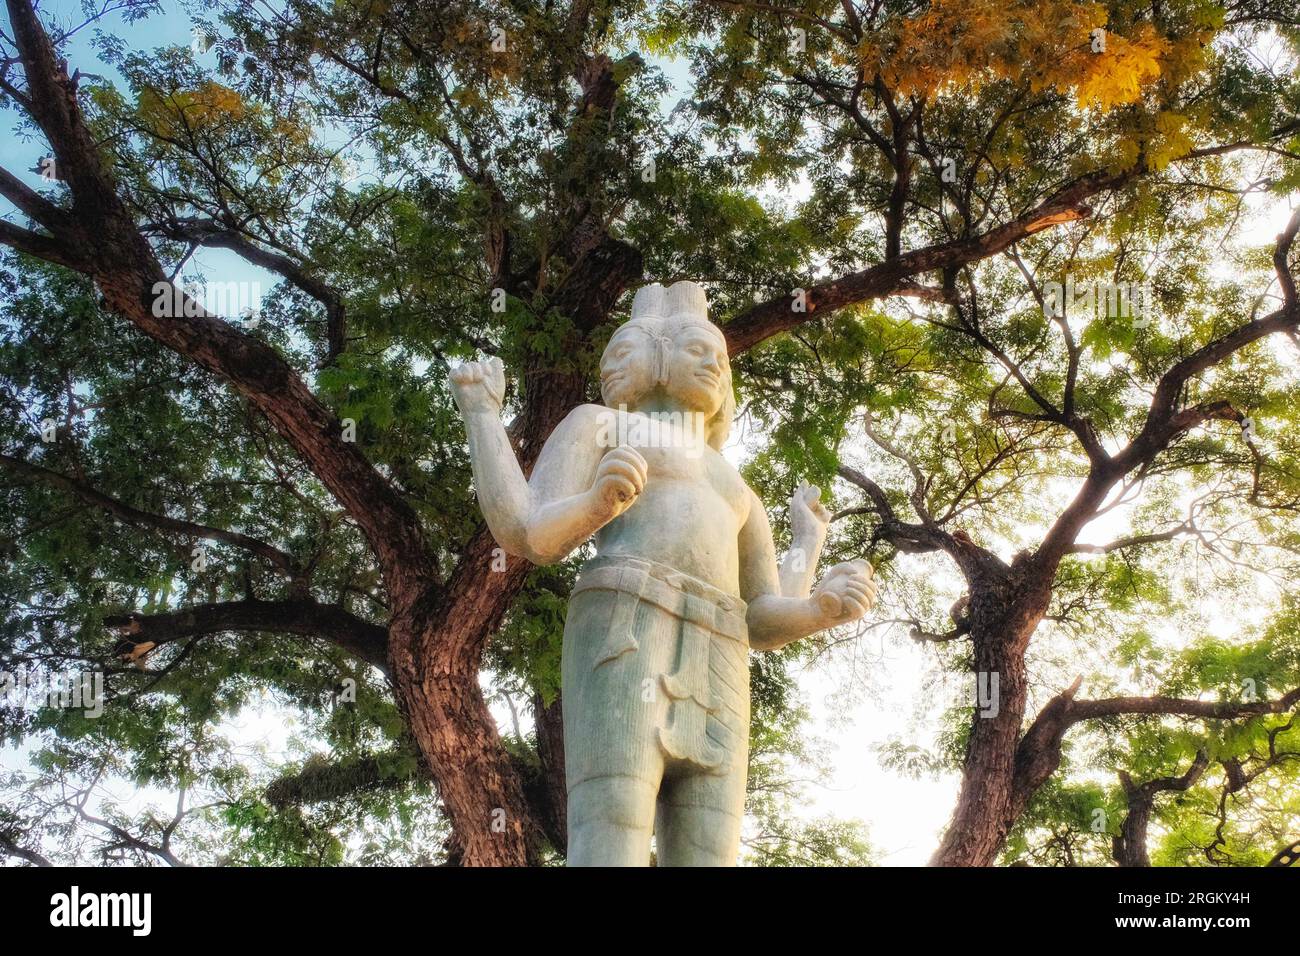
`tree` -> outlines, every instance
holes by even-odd
[[[1215,230],[1232,228],[1244,155],[1262,163],[1246,193],[1296,187],[1296,81],[1251,60],[1245,48],[1269,30],[1295,47],[1295,18],[1286,3],[1018,3],[855,3],[513,4],[223,3],[211,69],[190,48],[145,55],[105,36],[100,54],[124,80],[92,84],[61,56],[78,27],[56,28],[26,0],[8,0],[3,102],[49,150],[57,183],[36,189],[0,170],[0,192],[27,223],[0,222],[0,240],[23,256],[12,261],[5,468],[21,551],[5,591],[35,597],[7,615],[10,656],[126,659],[114,681],[133,699],[169,688],[201,715],[233,683],[253,675],[320,707],[344,678],[363,685],[370,709],[322,719],[354,784],[433,781],[450,829],[447,858],[472,865],[536,863],[564,846],[555,630],[573,569],[537,570],[503,556],[477,520],[446,382],[447,362],[483,350],[511,367],[512,438],[526,467],[553,426],[592,391],[592,364],[630,289],[647,278],[709,280],[751,414],[773,437],[749,469],[770,502],[797,472],[857,489],[836,548],[873,555],[888,580],[900,555],[943,554],[966,586],[946,632],[917,617],[915,633],[953,653],[953,665],[1000,680],[995,716],[972,716],[962,734],[963,790],[936,863],[988,865],[1060,762],[1067,730],[1135,713],[1268,725],[1297,703],[1300,672],[1278,661],[1254,701],[1126,694],[1079,699],[1077,681],[1030,718],[1029,644],[1047,617],[1095,631],[1095,608],[1124,613],[1123,569],[1180,537],[1214,544],[1204,519],[1252,514],[1252,547],[1288,551],[1296,489],[1292,440],[1278,433],[1266,451],[1212,429],[1286,417],[1295,386],[1266,346],[1300,325],[1291,262],[1295,217],[1270,256],[1279,292],[1267,310],[1253,299],[1266,288],[1223,283],[1205,267]],[[256,328],[207,311],[194,295],[165,292],[196,247],[225,249],[282,279]],[[1165,316],[1156,326],[1076,321],[1050,305],[1055,277],[1155,284]],[[1123,496],[1145,490],[1161,526],[1098,546],[1079,544],[1082,530]],[[534,731],[502,738],[479,683],[485,667],[534,708]],[[697,101],[664,117],[658,55],[691,63]],[[1181,475],[1208,495],[1185,521],[1163,520]],[[214,658],[232,633],[268,644],[227,673]],[[1013,558],[993,545],[1021,517],[1043,527]],[[764,191],[801,182],[810,196],[793,208],[762,200]],[[340,158],[351,150],[369,169],[351,182]],[[852,465],[861,438],[872,448],[872,470]],[[130,19],[154,12],[146,0],[119,5]],[[940,419],[955,425],[948,442],[924,433]],[[57,421],[57,442],[39,440],[43,419]],[[194,571],[200,543],[214,567]]]
[[[1250,361],[1261,386],[1272,362],[1250,348],[1273,333],[1294,334],[1299,313],[1289,261],[1300,214],[1292,218],[1273,250],[1278,306],[1264,315],[1260,299],[1215,302],[1192,264],[1200,226],[1224,214],[1171,168],[1224,155],[1243,140],[1202,140],[1234,129],[1218,113],[1233,97],[1210,77],[1231,74],[1234,58],[1206,55],[1211,10],[1192,4],[1145,14],[1137,8],[1033,4],[1038,23],[998,17],[993,6],[931,4],[925,12],[871,23],[829,22],[830,7],[760,21],[739,4],[705,4],[703,14],[724,36],[720,48],[704,59],[704,85],[725,115],[758,116],[760,164],[810,112],[825,124],[813,187],[824,195],[883,212],[882,264],[817,286],[830,305],[918,254],[900,252],[907,230],[934,238],[928,249],[974,247],[938,265],[941,281],[924,298],[941,302],[902,324],[880,315],[868,332],[874,368],[850,367],[835,384],[826,432],[842,430],[846,403],[866,406],[865,438],[902,469],[905,492],[897,495],[849,464],[837,472],[864,492],[865,538],[898,552],[943,554],[958,568],[967,588],[943,634],[916,627],[920,639],[968,642],[971,672],[1000,683],[993,712],[967,708],[962,793],[935,863],[987,866],[1037,790],[1059,765],[1062,738],[1078,722],[1131,712],[1227,718],[1285,713],[1300,699],[1293,669],[1283,673],[1285,694],[1243,705],[1156,696],[1076,700],[1079,682],[1050,699],[1025,727],[1029,685],[1025,653],[1050,607],[1081,584],[1072,555],[1125,553],[1199,531],[1194,519],[1093,547],[1079,537],[1092,520],[1169,472],[1224,462],[1223,445],[1202,438],[1200,449],[1187,449],[1189,433],[1215,422],[1245,423],[1295,386],[1285,376],[1274,392],[1248,397],[1225,368]],[[1065,302],[1053,303],[1045,284],[1057,275],[1150,281],[1179,316],[1172,327],[1145,332],[1139,315],[1104,313],[1079,334]],[[1247,484],[1226,494],[1268,512],[1288,509],[1294,497],[1292,458],[1284,438],[1274,458],[1246,442]],[[1045,529],[1010,558],[976,542],[977,529],[1019,513],[1026,496],[1050,496],[1068,482],[1061,507],[1030,512]],[[1295,135],[1293,78],[1282,74],[1274,98],[1239,103],[1264,148],[1273,135]],[[1126,25],[1117,56],[1091,55],[1056,26],[1069,14],[1085,35],[1098,28]],[[761,305],[728,326],[745,343],[751,327],[794,326],[799,318]],[[1037,234],[1044,225],[1084,216],[1082,199],[1104,196],[1115,208],[1068,231]],[[813,58],[787,40],[796,21],[828,38]],[[844,348],[827,336],[807,344],[819,365],[843,364]],[[762,82],[744,83],[752,42],[769,54]],[[934,441],[934,421],[955,424],[949,440]],[[1042,204],[1042,174],[1057,190]],[[972,269],[982,252],[1006,254]],[[873,421],[881,410],[892,420],[889,432]],[[871,174],[853,158],[873,155]],[[1167,245],[1172,265],[1157,272]],[[1226,380],[1201,384],[1212,369]],[[1180,236],[1184,216],[1199,223]],[[1028,155],[1053,159],[1024,165]]]

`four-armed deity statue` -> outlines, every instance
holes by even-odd
[[[466,422],[477,494],[489,527],[502,549],[542,565],[559,562],[595,534],[596,556],[581,569],[569,606],[561,656],[570,865],[648,865],[653,833],[659,865],[735,865],[745,800],[750,710],[748,652],[774,648],[864,615],[876,599],[870,565],[860,560],[836,565],[811,588],[829,519],[817,489],[801,486],[791,499],[792,547],[779,567],[764,505],[720,453],[735,411],[726,339],[708,317],[704,290],[692,281],[639,289],[628,321],[611,337],[600,364],[603,404],[574,409],[548,438],[530,478],[524,478],[500,417],[505,379],[500,360],[462,365],[451,373],[455,398]]]

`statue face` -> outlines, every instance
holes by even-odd
[[[706,322],[686,320],[631,321],[620,328],[611,339],[602,357],[600,368],[603,400],[610,407],[640,408],[654,395],[667,398],[675,407],[711,418],[722,408],[730,390],[729,367],[725,342],[720,332]]]
[[[641,397],[649,393],[656,386],[657,354],[657,339],[645,326],[630,323],[620,328],[612,337],[602,356],[600,367],[602,395],[606,403],[612,407],[623,405],[633,408]]]
[[[663,384],[668,395],[691,411],[700,412],[708,419],[718,412],[724,402],[724,389],[729,388],[728,375],[729,364],[725,343],[713,329],[698,323],[688,323],[679,327],[672,339],[666,362],[666,380]]]

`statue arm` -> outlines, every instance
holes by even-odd
[[[488,409],[476,409],[463,412],[476,492],[480,508],[495,540],[507,553],[524,556],[528,522],[533,505],[533,495],[520,467],[498,412]]]
[[[783,596],[805,598],[810,595],[817,565],[823,548],[830,516],[820,500],[821,493],[818,487],[801,482],[790,499],[789,507],[792,536],[791,546],[783,559],[779,570],[780,592]]]
[[[826,627],[817,608],[809,598],[783,595],[783,576],[777,566],[775,548],[767,516],[760,500],[750,491],[750,504],[748,518],[740,533],[739,548],[741,596],[748,602],[747,618],[750,646],[757,650],[774,650]]]
[[[547,439],[530,478],[526,480],[499,414],[504,389],[504,373],[498,359],[483,363],[467,363],[452,371],[453,394],[465,420],[471,463],[480,507],[493,537],[506,552],[540,564],[556,563],[629,506],[644,487],[645,461],[636,451],[624,448],[603,453],[596,441],[596,406],[580,406],[568,415]]]
[[[875,601],[875,585],[871,578],[870,565],[863,561],[844,562],[833,567],[824,577],[812,597],[805,589],[802,595],[788,593],[786,589],[797,578],[778,569],[770,526],[762,502],[751,492],[749,516],[739,535],[740,583],[742,596],[748,604],[747,617],[750,646],[756,650],[773,650],[829,627],[849,622],[863,616]]]
[[[531,497],[520,554],[539,565],[558,562],[630,506],[645,487],[647,464],[638,451],[624,446],[607,450],[598,443],[599,426],[598,416],[609,411],[599,406],[583,405],[571,411],[546,441],[527,487]]]

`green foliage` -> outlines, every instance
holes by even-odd
[[[842,30],[845,4],[814,0],[788,16],[750,4],[598,2],[576,32],[562,3],[284,2],[271,16],[258,4],[224,0],[208,11],[221,28],[210,59],[182,46],[135,50],[130,34],[100,38],[103,81],[82,80],[82,103],[127,200],[168,264],[197,280],[184,225],[197,219],[231,228],[343,293],[348,343],[330,356],[327,309],[293,283],[270,278],[256,337],[272,345],[333,412],[356,423],[356,443],[418,514],[440,573],[451,571],[478,522],[462,428],[446,383],[449,364],[482,352],[501,356],[512,374],[506,413],[519,412],[527,369],[592,376],[603,338],[624,315],[627,297],[590,333],[548,298],[582,267],[566,250],[584,222],[636,246],[648,280],[703,279],[717,319],[880,263],[889,252],[970,238],[1032,208],[1078,175],[1149,170],[1096,200],[1086,220],[1036,233],[995,258],[925,280],[961,292],[985,342],[974,341],[934,297],[875,300],[821,315],[734,358],[746,451],[743,471],[785,537],[784,503],[799,480],[819,482],[840,509],[826,558],[871,557],[883,585],[882,615],[926,635],[951,631],[961,587],[945,564],[890,545],[859,491],[835,477],[846,462],[871,475],[902,519],[959,530],[1008,561],[1035,545],[1075,494],[1090,462],[1073,435],[1040,413],[1070,403],[1111,449],[1140,432],[1159,375],[1200,346],[1267,309],[1272,252],[1242,239],[1242,191],[1285,198],[1300,188],[1300,136],[1243,159],[1229,152],[1184,165],[1190,150],[1264,138],[1300,113],[1300,82],[1257,56],[1262,43],[1293,67],[1299,40],[1286,0],[1253,0],[1228,19],[1211,0],[881,3],[862,43]],[[0,736],[25,765],[5,779],[0,839],[63,847],[59,861],[157,862],[158,853],[114,839],[54,794],[94,794],[100,817],[161,848],[182,791],[188,808],[172,849],[185,860],[256,865],[441,862],[448,830],[383,674],[327,641],[300,634],[235,629],[168,643],[131,662],[105,618],[231,601],[296,599],[301,588],[240,547],[207,541],[205,570],[193,570],[194,537],[119,519],[65,490],[0,469],[0,661],[5,667],[108,665],[104,714],[0,706]],[[1087,695],[1154,694],[1223,701],[1271,698],[1300,683],[1294,584],[1300,547],[1300,388],[1291,344],[1253,344],[1184,388],[1184,404],[1223,400],[1252,420],[1253,446],[1236,420],[1209,418],[1145,468],[1126,505],[1079,537],[1093,543],[1195,523],[1197,532],[1065,560],[1029,660],[1032,704],[1041,705],[1082,672]],[[0,452],[83,482],[132,508],[270,541],[310,573],[310,597],[381,626],[389,611],[374,559],[336,501],[244,397],[106,313],[90,283],[21,255],[7,255],[0,270]],[[1062,765],[1011,832],[1005,862],[1104,865],[1125,806],[1117,770],[1140,780],[1183,772],[1199,747],[1211,751],[1211,768],[1188,793],[1157,800],[1151,854],[1158,865],[1259,865],[1295,830],[1300,801],[1287,714],[1236,721],[1113,719],[1073,731]],[[752,660],[753,732],[746,858],[757,865],[863,865],[874,859],[863,824],[805,814],[799,778],[827,767],[792,676],[843,634]],[[483,675],[498,709],[556,700],[565,602],[578,563],[533,571],[488,648]],[[1149,285],[1156,318],[1067,313],[1077,352],[1038,299],[1047,281]],[[944,707],[926,739],[894,739],[880,749],[887,768],[918,777],[961,768],[970,727],[970,705]],[[584,46],[615,61],[612,109],[585,109],[572,76]],[[918,103],[902,228],[888,226],[898,176],[886,146]],[[966,643],[937,642],[921,697],[937,696],[972,663]],[[535,761],[535,737],[522,727],[506,740],[518,762]],[[1091,26],[1107,26],[1115,56],[1085,57]],[[1219,807],[1232,762],[1257,775]],[[484,251],[506,234],[511,243],[495,271]],[[114,783],[141,789],[136,800],[104,795]],[[952,157],[958,180],[946,189],[939,160]],[[505,29],[506,49],[490,48],[491,27]],[[57,441],[39,439],[44,419],[58,424]],[[153,6],[128,4],[129,22]]]

